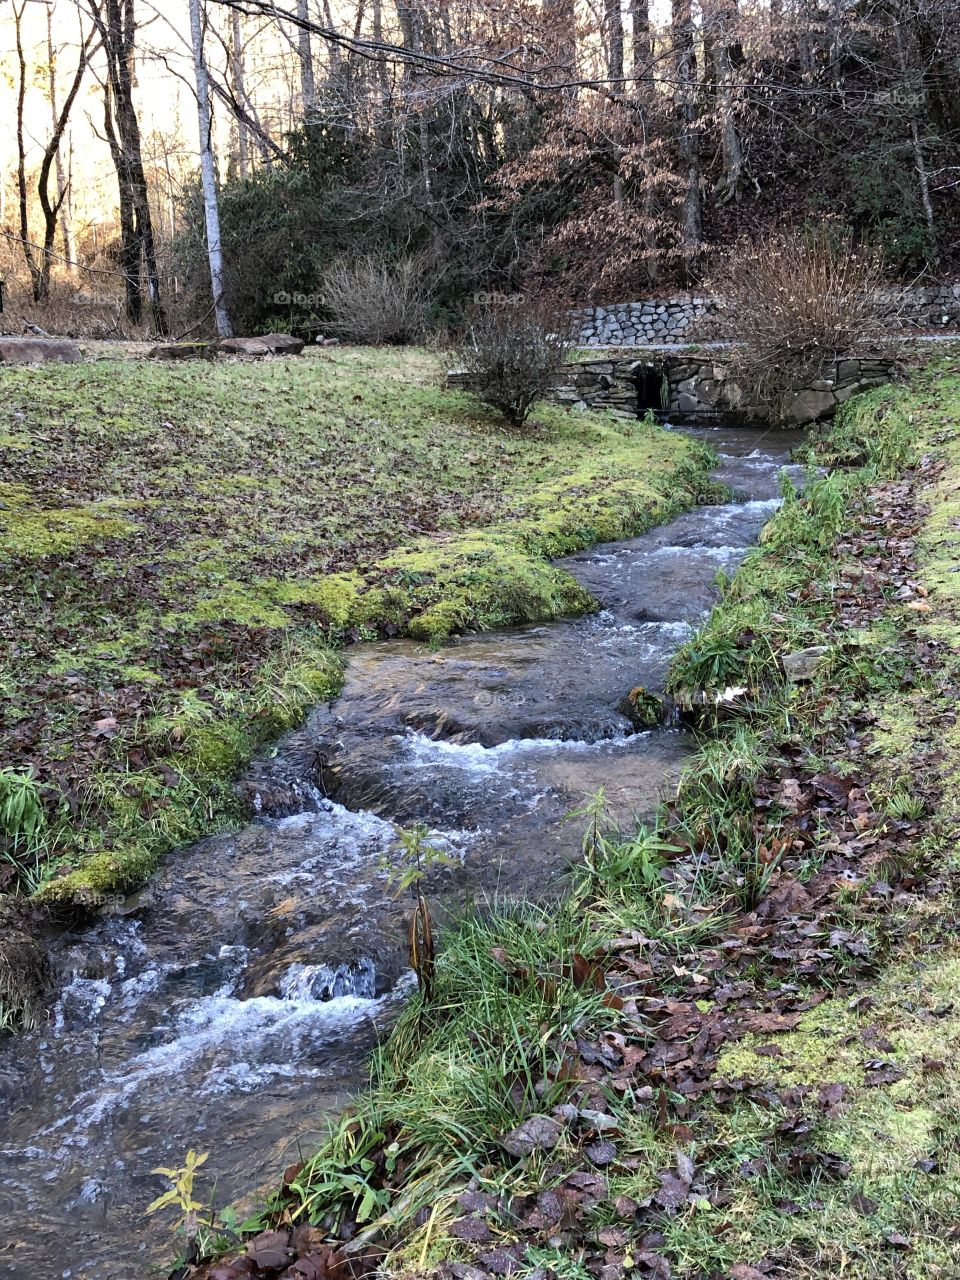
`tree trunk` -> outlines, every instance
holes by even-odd
[[[209,83],[204,51],[204,25],[201,13],[201,0],[189,0],[191,32],[196,82],[202,185],[209,268],[217,332],[221,338],[233,336],[233,328],[224,298],[224,287],[220,221],[216,172],[212,143],[212,119]]]
[[[77,68],[61,110],[54,113],[54,126],[52,135],[45,149],[37,183],[39,199],[44,219],[44,235],[42,257],[40,266],[39,301],[49,296],[51,271],[53,263],[57,224],[67,193],[67,184],[59,180],[56,200],[51,200],[49,192],[50,173],[55,161],[61,171],[60,148],[72,108],[80,88],[86,70],[93,33],[81,42]]]
[[[302,102],[304,115],[309,118],[316,113],[316,90],[310,32],[301,24],[298,29],[298,48]],[[309,20],[308,0],[297,0],[297,16],[302,24]]]
[[[22,23],[26,0],[19,7],[14,6],[15,42],[19,74],[17,90],[16,129],[18,163],[17,170],[17,185],[20,238],[25,261],[30,275],[32,296],[35,302],[41,301],[41,270],[34,253],[30,236],[26,165],[26,151],[24,129],[24,109],[27,79],[27,70],[22,38]]]
[[[547,71],[550,78],[555,81],[574,80],[576,76],[577,53],[576,30],[576,13],[574,0],[543,0],[543,11],[547,26],[547,38],[551,59],[556,64]],[[575,95],[576,89],[571,87],[567,92],[569,96]]]
[[[908,17],[905,4],[901,4],[893,20],[896,49],[901,76],[911,149],[913,153],[921,203],[930,239],[932,257],[938,257],[937,228],[930,187],[929,173],[924,154],[919,125],[920,105],[923,101],[923,71],[914,57],[912,67],[903,33],[907,27]]]
[[[624,73],[624,30],[621,0],[605,0],[605,21],[608,56],[608,74],[612,82],[611,87],[614,92],[621,92]]]
[[[685,272],[689,280],[695,273],[701,251],[702,231],[701,176],[700,170],[696,79],[697,69],[691,6],[691,0],[672,0],[671,22],[675,84],[675,98],[680,134],[680,150],[684,182],[681,240]]]
[[[105,129],[118,179],[122,248],[125,277],[126,306],[128,317],[136,323],[143,318],[143,273],[146,277],[147,294],[155,328],[162,336],[167,331],[166,317],[162,302],[154,233],[143,161],[139,123],[133,98],[136,27],[134,0],[88,0],[88,7],[94,19],[106,55],[107,71],[105,86]]]
[[[632,32],[631,40],[632,48],[632,69],[634,77],[641,75],[649,66],[652,52],[649,16],[649,0],[631,0]]]
[[[69,186],[63,160],[62,152],[58,144],[55,159],[61,234],[66,268],[70,270],[74,267],[71,227]],[[52,128],[55,135],[58,129],[58,117],[56,87],[56,53],[53,40],[52,23],[52,4],[47,10],[48,81]]]
[[[735,114],[736,87],[733,54],[735,38],[730,29],[730,20],[736,18],[736,6],[728,0],[703,0],[704,26],[704,47],[709,50],[714,64],[716,100],[724,174],[717,186],[717,194],[720,204],[739,199],[744,167],[743,151],[736,125]]]
[[[416,85],[419,75],[416,56],[423,52],[423,21],[419,5],[411,0],[398,0],[397,13],[405,46],[414,56],[414,60],[406,64],[405,75],[410,89],[404,110],[415,112],[416,118],[421,182],[426,204],[431,205],[433,198],[433,182],[430,149],[430,136],[426,105],[417,99]]]
[[[231,38],[230,69],[232,92],[238,103],[242,105],[245,100],[245,79],[243,45],[241,36],[240,13],[234,8],[231,12]],[[250,167],[250,154],[249,131],[245,121],[235,114],[237,171],[241,179],[248,178]]]
[[[372,33],[374,41],[379,43],[383,39],[382,16],[382,0],[374,0],[372,18]],[[389,82],[387,65],[384,59],[378,58],[375,63],[377,76],[381,91],[385,99],[389,94]]]

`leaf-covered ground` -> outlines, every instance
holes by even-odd
[[[572,579],[550,568],[546,555],[639,530],[690,500],[702,478],[703,458],[688,443],[657,428],[544,409],[521,431],[509,431],[465,396],[445,390],[439,360],[417,351],[353,351],[344,349],[284,361],[165,364],[112,358],[80,365],[6,369],[0,375],[0,694],[0,768],[33,773],[49,821],[29,842],[0,832],[0,891],[90,906],[142,879],[165,850],[239,814],[230,782],[252,749],[337,689],[340,668],[335,649],[346,639],[406,632],[433,639],[454,631],[584,610],[592,603]]]
[[[672,682],[681,701],[733,685],[742,691],[713,721],[658,830],[623,836],[588,831],[585,860],[562,907],[501,909],[465,922],[444,940],[429,999],[416,998],[375,1061],[372,1086],[318,1154],[285,1172],[281,1192],[247,1227],[256,1233],[243,1253],[179,1273],[216,1280],[415,1274],[454,1280],[615,1280],[633,1278],[925,1280],[960,1275],[960,1038],[956,835],[960,818],[960,590],[954,581],[960,524],[960,366],[947,363],[906,390],[884,389],[851,405],[818,456],[847,465],[787,501],[703,628],[676,659]],[[222,1248],[231,1237],[213,1222],[197,1239]],[[808,649],[802,675],[788,659]]]

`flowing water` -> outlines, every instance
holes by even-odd
[[[484,896],[547,892],[579,845],[579,826],[565,818],[603,785],[613,812],[624,824],[650,813],[681,765],[687,747],[680,732],[665,727],[636,735],[616,707],[629,688],[661,686],[670,656],[711,603],[717,571],[733,569],[777,505],[778,474],[798,436],[716,428],[701,433],[722,455],[717,477],[736,489],[740,501],[696,509],[637,539],[593,548],[561,562],[601,601],[601,611],[583,619],[464,638],[436,652],[406,640],[352,648],[343,693],[255,766],[246,782],[260,816],[243,831],[209,838],[172,856],[150,885],[97,925],[53,940],[61,992],[43,1029],[0,1047],[0,1276],[134,1280],[171,1255],[164,1226],[141,1215],[164,1185],[151,1169],[180,1163],[188,1146],[211,1151],[204,1181],[220,1205],[270,1179],[314,1143],[325,1121],[362,1081],[368,1051],[408,991],[403,924],[410,903],[395,900],[388,873],[398,858],[396,824],[424,823],[451,859],[431,874],[430,896],[449,909]]]

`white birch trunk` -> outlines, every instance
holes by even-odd
[[[192,41],[196,78],[202,185],[210,276],[217,330],[219,337],[233,336],[233,328],[224,299],[224,288],[220,222],[215,164],[211,135],[212,125],[209,83],[204,54],[201,12],[201,0],[189,0]]]

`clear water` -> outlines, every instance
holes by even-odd
[[[635,735],[616,707],[629,688],[660,686],[671,654],[712,602],[716,572],[733,569],[777,505],[777,473],[797,437],[736,429],[702,431],[722,453],[718,474],[747,500],[697,509],[635,540],[593,548],[562,562],[601,601],[602,611],[585,619],[464,638],[435,653],[407,640],[353,648],[343,694],[255,766],[246,782],[260,816],[241,832],[213,837],[174,854],[150,885],[109,918],[51,942],[61,990],[41,1031],[0,1046],[0,1276],[133,1280],[170,1256],[165,1226],[142,1215],[163,1186],[153,1167],[180,1163],[188,1147],[211,1151],[203,1187],[221,1204],[270,1181],[318,1136],[363,1080],[366,1057],[409,989],[403,928],[409,903],[395,900],[388,869],[397,858],[396,824],[422,822],[455,858],[433,874],[430,896],[448,910],[489,895],[545,892],[579,847],[580,830],[565,817],[602,786],[623,823],[650,813],[679,770],[687,747],[680,733],[666,728]]]

